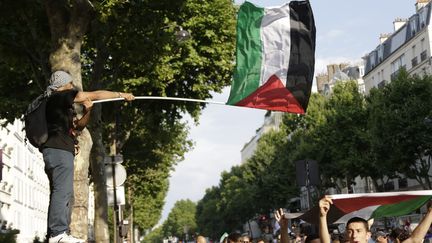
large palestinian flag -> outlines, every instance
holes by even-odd
[[[303,114],[307,108],[312,86],[314,71],[315,38],[316,32],[312,10],[308,1],[293,1],[283,6],[276,8],[260,8],[248,2],[242,4],[238,13],[237,32],[236,66],[230,94],[227,104],[233,105]]]
[[[327,216],[327,220],[329,224],[338,223],[346,223],[351,217],[360,217],[367,220],[372,219],[376,219],[386,217],[401,216],[409,214],[413,212],[432,199],[432,190],[426,190],[424,191],[411,191],[397,192],[375,193],[353,194],[345,194],[331,195],[333,203],[331,206]],[[293,219],[297,217],[307,222],[314,224],[318,223],[319,208],[317,206],[303,214],[291,215]]]

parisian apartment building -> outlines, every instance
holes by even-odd
[[[416,5],[416,11],[412,16],[407,19],[397,18],[394,22],[394,33],[385,33],[380,35],[380,42],[377,47],[364,57],[365,65],[365,74],[363,78],[365,83],[365,90],[367,94],[373,87],[381,87],[390,82],[396,77],[400,69],[403,68],[411,75],[420,75],[431,74],[431,33],[432,29],[430,24],[431,12],[431,7],[430,0],[417,0]]]
[[[44,171],[44,164],[41,153],[29,143],[25,142],[25,134],[23,130],[23,122],[17,119],[14,123],[0,128],[0,223],[5,224],[7,229],[18,229],[20,233],[17,236],[17,243],[24,243],[33,242],[36,236],[42,239],[45,237],[47,225],[47,214],[49,198],[49,184],[48,179]]]
[[[432,74],[431,51],[431,40],[432,27],[430,24],[432,5],[431,0],[417,0],[415,4],[415,10],[413,15],[406,19],[398,18],[393,22],[395,32],[382,34],[379,37],[379,43],[376,48],[366,55],[364,58],[365,73],[363,77],[366,96],[372,88],[379,88],[384,86],[392,81],[397,76],[402,67],[407,71],[409,75],[418,75],[420,76]],[[387,191],[394,190],[411,190],[422,189],[416,180],[402,179],[391,180],[383,186]]]

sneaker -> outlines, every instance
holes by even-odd
[[[63,233],[54,237],[50,237],[48,242],[51,243],[84,243],[85,241],[81,239],[79,239],[67,234],[66,232]]]

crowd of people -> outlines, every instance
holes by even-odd
[[[268,234],[268,228],[262,228],[262,233],[260,237],[253,239],[249,233],[233,232],[230,234],[224,234],[219,241],[222,243],[417,243],[432,242],[432,230],[431,226],[432,220],[432,203],[428,204],[426,213],[422,219],[414,229],[407,225],[403,225],[389,229],[375,227],[371,229],[372,224],[365,219],[358,217],[354,217],[348,220],[344,230],[328,228],[327,214],[332,204],[332,199],[328,196],[324,196],[319,202],[319,223],[315,229],[312,224],[307,227],[297,227],[293,226],[289,227],[288,219],[286,219],[284,211],[281,208],[274,213],[275,220],[278,230],[272,234]],[[197,243],[209,243],[210,241],[203,236],[199,236],[195,239]]]

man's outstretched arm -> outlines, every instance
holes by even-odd
[[[112,91],[102,90],[99,90],[95,91],[79,91],[76,96],[74,100],[75,103],[81,103],[88,99],[92,101],[99,100],[117,98],[122,98],[126,100],[127,101],[131,101],[135,99],[134,95],[131,93],[118,92]]]

